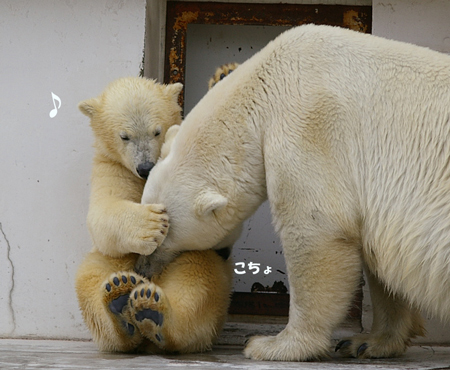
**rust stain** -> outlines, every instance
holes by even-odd
[[[173,27],[174,30],[184,30],[186,29],[188,24],[193,22],[198,19],[199,15],[199,11],[185,11],[180,14],[180,16],[176,18]]]
[[[343,26],[356,31],[366,33],[368,29],[368,23],[363,21],[363,16],[365,19],[365,14],[359,14],[361,13],[354,10],[349,10],[344,12],[343,17]]]
[[[179,59],[177,53],[176,49],[175,48],[171,48],[169,54],[169,58],[171,61],[175,61]]]

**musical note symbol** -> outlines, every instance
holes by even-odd
[[[52,92],[51,93],[54,106],[54,109],[51,110],[49,114],[50,118],[54,118],[57,115],[58,111],[58,110],[61,106],[61,99],[56,95]],[[56,107],[56,105],[55,101],[58,101],[58,107]]]

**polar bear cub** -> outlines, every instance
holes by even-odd
[[[93,242],[93,250],[87,254],[77,272],[76,283],[77,296],[84,319],[98,347],[105,351],[184,352],[202,351],[209,349],[226,320],[231,288],[231,262],[214,251],[194,251],[181,254],[158,275],[152,277],[141,275],[135,271],[135,264],[139,256],[151,253],[166,235],[169,223],[164,207],[160,205],[141,205],[140,201],[146,178],[158,157],[167,155],[181,119],[178,98],[182,84],[162,85],[143,78],[130,77],[116,80],[109,85],[99,97],[82,101],[78,107],[90,118],[95,139],[88,224]]]
[[[171,230],[155,255],[183,249],[183,243],[199,250],[210,248],[253,213],[267,197],[270,202],[274,225],[281,238],[290,282],[290,317],[286,328],[275,337],[252,337],[245,350],[246,357],[262,360],[306,360],[322,356],[329,350],[331,332],[344,317],[359,281],[362,267],[368,271],[375,316],[371,334],[343,340],[336,348],[345,355],[363,357],[388,357],[402,354],[413,337],[424,334],[423,322],[418,310],[422,309],[444,320],[450,319],[450,116],[450,57],[427,49],[334,27],[306,25],[285,32],[209,91],[182,123],[168,156],[156,165],[144,190],[143,203],[164,203],[171,220]]]

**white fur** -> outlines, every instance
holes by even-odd
[[[373,328],[382,339],[369,341],[368,357],[388,356],[403,353],[410,338],[423,333],[415,306],[447,321],[450,312],[450,57],[424,48],[332,27],[307,25],[285,32],[212,89],[186,118],[173,142],[170,154],[156,165],[144,190],[143,202],[165,204],[171,220],[171,230],[160,249],[179,250],[184,244],[205,250],[215,244],[255,211],[267,196],[270,202],[275,227],[282,240],[291,288],[290,318],[286,329],[276,337],[251,339],[246,351],[247,357],[276,360],[304,360],[322,355],[327,350],[329,334],[345,315],[364,264],[372,276],[381,300],[409,312],[404,315],[388,315]],[[211,212],[204,214],[201,200],[204,194],[218,194],[227,200],[212,204]],[[403,322],[396,343],[390,340],[394,320]],[[416,318],[416,324],[407,324],[406,316]]]

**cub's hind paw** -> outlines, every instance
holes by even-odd
[[[166,343],[166,337],[164,324],[169,312],[169,306],[162,289],[152,282],[146,282],[138,285],[130,294],[130,306],[133,317],[133,322],[138,328],[143,336],[145,336],[160,347],[164,347]]]
[[[131,271],[114,273],[102,284],[104,302],[107,307],[108,306],[113,313],[122,313],[124,307],[128,302],[129,293],[135,288],[135,286],[145,281],[145,278]]]
[[[119,272],[113,274],[102,284],[103,296],[103,300],[105,307],[112,315],[112,316],[121,327],[131,336],[135,334],[135,329],[131,319],[128,305],[130,292],[135,288],[135,286],[147,280],[143,277],[133,272]]]

